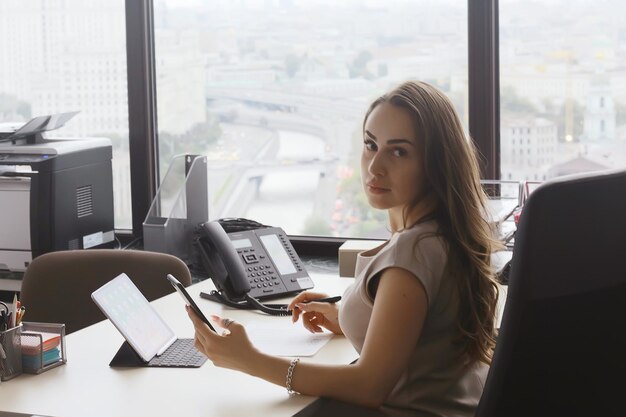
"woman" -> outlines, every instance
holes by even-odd
[[[479,400],[494,344],[495,309],[498,293],[490,265],[490,254],[495,244],[483,215],[486,211],[486,200],[480,184],[476,152],[465,136],[453,106],[443,93],[423,82],[407,82],[373,102],[366,114],[363,127],[364,142],[361,161],[362,181],[369,203],[375,208],[387,211],[392,235],[383,245],[359,255],[355,283],[346,292],[340,306],[325,303],[303,302],[327,295],[309,291],[299,294],[290,304],[295,322],[302,318],[305,328],[318,333],[324,328],[336,334],[345,334],[361,355],[355,365],[325,366],[268,356],[257,351],[247,338],[244,327],[237,323],[214,316],[215,321],[230,331],[226,336],[214,334],[189,310],[196,330],[196,346],[217,365],[242,371],[280,385],[304,394],[329,397],[369,407],[382,407],[393,414],[449,416],[472,416]]]

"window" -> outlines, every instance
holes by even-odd
[[[49,133],[48,137],[79,137],[102,136],[110,138],[113,144],[113,172],[115,203],[115,227],[119,229],[131,227],[131,202],[128,147],[128,125],[125,18],[124,0],[68,0],[61,2],[8,0],[0,2],[0,58],[0,122],[24,122],[35,116],[79,110],[79,114],[62,128]],[[110,98],[117,103],[111,104]]]
[[[581,172],[626,167],[626,71],[622,64],[625,52],[621,46],[625,39],[623,20],[626,4],[617,0],[609,0],[600,6],[592,2],[571,2],[564,0],[531,3],[512,0],[500,0],[500,48],[501,132],[505,132],[511,120],[523,120],[528,129],[536,127],[546,128],[544,157],[529,156],[525,165],[513,165],[506,154],[511,148],[505,143],[511,138],[501,137],[501,166],[502,178],[511,175],[518,180],[531,175],[548,179],[562,175]]]
[[[257,2],[247,1],[180,2],[172,0],[155,3],[155,36],[160,172],[164,173],[172,157],[180,153],[201,153],[211,160],[211,218],[244,217],[284,228],[289,234],[364,237],[387,236],[386,213],[370,211],[361,191],[359,158],[362,145],[362,118],[369,103],[379,94],[407,79],[420,79],[437,85],[451,98],[463,120],[467,122],[467,2],[387,1],[345,1],[339,2],[303,0]]]

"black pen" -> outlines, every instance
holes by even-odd
[[[341,296],[332,296],[334,297],[330,297],[315,299],[307,300],[303,301],[303,303],[316,302],[335,303],[341,300]]]

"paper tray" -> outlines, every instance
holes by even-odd
[[[65,330],[65,324],[27,322],[23,322],[21,336],[22,368],[24,373],[38,374],[47,370],[66,363]]]

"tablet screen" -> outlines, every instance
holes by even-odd
[[[139,290],[133,283],[126,274],[121,274],[91,294],[93,300],[116,327],[128,342],[142,358],[146,362],[150,360],[163,348],[173,342],[176,338],[175,334],[162,319]]]

